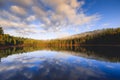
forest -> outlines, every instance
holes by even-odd
[[[74,35],[72,35],[74,36],[70,38],[69,36],[69,38],[61,39],[57,39],[48,41],[48,45],[51,46],[105,46],[112,45],[117,46],[115,45],[120,45],[120,28],[112,29],[114,28],[110,28],[108,29],[98,30],[85,33],[84,32],[84,36],[80,36],[83,34],[76,35],[78,36]]]
[[[28,38],[18,37],[11,36],[8,34],[4,34],[4,32],[1,26],[0,28],[0,47],[14,46],[35,46],[42,45],[43,44],[42,40],[37,40]]]
[[[80,36],[82,35],[83,35],[83,34],[73,35],[74,37],[64,38],[57,39],[47,40],[37,40],[28,38],[18,37],[11,36],[8,34],[4,34],[4,32],[1,26],[0,28],[0,47],[15,46],[33,46],[38,47],[36,46],[52,47],[65,47],[80,46],[91,46],[95,45],[97,46],[112,45],[120,45],[120,28],[116,28],[114,29],[112,28],[100,30],[93,31],[84,33],[84,36]]]

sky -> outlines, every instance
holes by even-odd
[[[111,28],[115,28],[120,27],[120,4],[120,0],[0,0],[0,26],[2,26],[5,34],[9,34],[15,36],[30,38],[37,39],[52,39],[64,37],[72,35],[90,31],[101,29]]]

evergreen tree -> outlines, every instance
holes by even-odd
[[[2,27],[0,27],[0,34],[4,34]]]

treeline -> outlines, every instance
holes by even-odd
[[[45,41],[32,39],[28,38],[16,37],[11,36],[7,34],[0,34],[0,46],[38,46],[45,45],[43,44],[44,42]]]
[[[1,26],[0,29],[0,47],[14,46],[38,46],[45,45],[43,43],[45,42],[41,40],[37,40],[28,38],[17,37],[11,36],[8,34],[4,34],[4,32]]]
[[[68,47],[73,46],[90,46],[97,45],[95,46],[100,45],[100,46],[109,45],[120,45],[120,28],[115,28],[117,29],[109,28],[111,29],[98,30],[86,33],[88,35],[83,36],[79,36],[72,38],[66,39],[68,38],[64,39],[60,39],[52,40],[48,41],[49,46],[59,46],[57,47],[66,46],[70,46]]]
[[[120,28],[112,29],[112,28],[110,29],[98,30],[90,32],[84,33],[84,36],[77,35],[79,36],[72,38],[61,39],[45,40],[47,41],[42,40],[38,40],[26,38],[18,37],[14,37],[7,34],[4,34],[4,30],[3,32],[2,27],[0,27],[0,47],[3,46],[1,47],[6,46],[19,46],[17,45],[24,46],[41,46],[52,47],[56,46],[54,47],[69,47],[71,48],[73,46],[82,46],[101,45],[101,46],[104,45],[120,45]]]

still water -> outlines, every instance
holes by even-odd
[[[85,55],[86,53],[71,51],[61,51],[51,50],[45,49],[47,50],[40,50],[28,52],[20,52],[13,54],[1,57],[0,68],[0,80],[120,80],[120,62],[118,61],[111,61],[107,59],[104,58],[98,59],[98,57],[94,56],[89,56]],[[0,54],[4,54],[5,53],[0,53]]]

